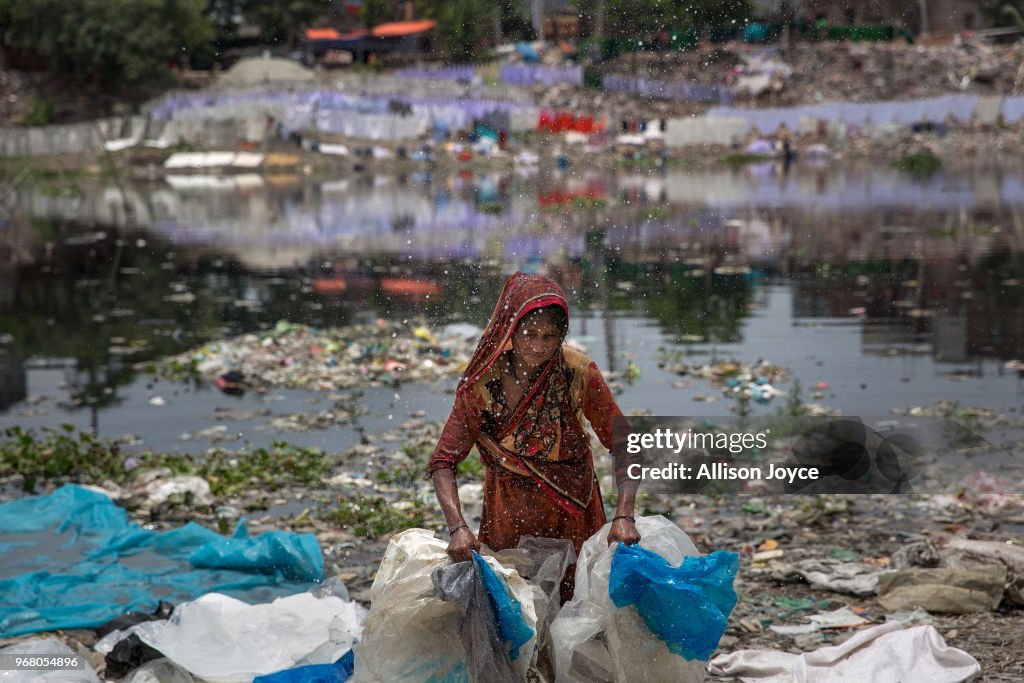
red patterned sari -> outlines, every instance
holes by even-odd
[[[545,277],[517,273],[509,279],[458,388],[455,403],[429,464],[429,472],[444,468],[455,468],[476,445],[485,468],[482,519],[478,539],[494,551],[517,546],[522,535],[570,539],[576,550],[606,522],[585,421],[589,421],[603,445],[610,448],[613,418],[622,414],[596,365],[582,354],[562,345],[515,407],[508,405],[502,389],[500,360],[511,351],[511,335],[525,314],[537,308],[558,304],[568,312],[564,293],[556,283]]]

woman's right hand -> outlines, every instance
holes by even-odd
[[[475,535],[468,527],[463,527],[453,532],[447,550],[447,552],[453,562],[460,562],[472,559],[472,551],[478,551],[481,547]]]

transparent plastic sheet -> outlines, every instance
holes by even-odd
[[[137,668],[124,678],[123,683],[195,683],[195,679],[185,670],[166,658],[162,658],[147,663]]]
[[[473,663],[467,663],[467,652],[460,638],[460,607],[454,602],[445,602],[435,595],[432,573],[451,565],[446,553],[447,543],[426,530],[411,529],[392,537],[371,588],[371,607],[364,624],[363,639],[354,647],[355,669],[352,681],[356,683],[378,683],[382,681],[401,681],[411,683],[461,683],[471,681]],[[536,604],[547,604],[549,596],[493,557],[482,557],[489,567],[507,583],[510,595],[520,604],[522,620],[529,629],[536,632],[537,619]],[[512,666],[521,680],[535,661],[536,643],[535,637],[520,648]],[[534,557],[531,566],[544,567],[544,562]]]
[[[5,683],[100,683],[100,680],[87,662],[82,669],[38,670],[0,670],[0,682]],[[0,649],[0,654],[8,655],[43,656],[65,656],[83,658],[77,653],[57,638],[38,638],[20,642]]]
[[[666,643],[652,634],[634,607],[616,608],[609,593],[612,557],[617,549],[607,544],[609,523],[583,545],[577,564],[574,598],[564,605],[550,628],[558,683],[590,683],[594,681],[612,681],[633,683],[671,681],[675,683],[699,683],[704,680],[705,664],[699,661],[686,660],[671,651]],[[684,557],[698,557],[700,553],[686,534],[673,523],[661,516],[636,517],[637,528],[641,536],[640,546],[657,554],[672,566],[680,565]]]
[[[278,599],[268,604],[250,605],[221,594],[208,594],[193,602],[180,605],[167,622],[147,622],[131,627],[129,631],[195,676],[211,683],[249,683],[255,676],[269,674],[306,664],[325,664],[334,662],[351,648],[360,631],[364,608],[331,595],[319,599],[308,592]]]
[[[553,661],[550,652],[550,637],[549,628],[560,608],[560,586],[566,569],[576,561],[576,553],[570,540],[526,536],[521,539],[517,548],[498,551],[493,557],[504,566],[514,567],[520,576],[539,590],[534,603],[534,611],[537,617],[536,637],[541,661]],[[543,663],[539,663],[543,672],[547,667]]]
[[[458,609],[455,604],[443,602],[435,597],[431,576],[434,570],[447,564],[446,542],[421,529],[411,529],[391,537],[371,588],[371,607],[364,622],[362,640],[354,647],[355,665],[353,681],[360,683],[376,683],[380,681],[443,681],[454,675],[465,654],[458,636]]]
[[[486,566],[474,552],[474,561],[451,564],[436,569],[432,577],[436,594],[442,600],[458,605],[460,613],[459,626],[459,637],[465,650],[469,679],[473,681],[501,683],[517,683],[520,679],[513,665],[511,656],[513,651],[517,657],[520,643],[508,642],[499,622],[491,592],[484,579],[481,565]],[[499,583],[498,590],[506,590]],[[527,636],[527,641],[532,635],[531,631]]]

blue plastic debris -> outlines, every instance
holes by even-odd
[[[502,641],[508,645],[510,657],[513,661],[518,657],[520,648],[532,638],[534,633],[523,620],[520,602],[511,596],[505,583],[483,559],[480,555],[474,552],[473,558],[493,605]]]
[[[733,584],[739,565],[738,553],[718,551],[702,557],[685,557],[680,567],[673,567],[659,555],[638,545],[630,546],[619,544],[612,559],[609,581],[609,596],[618,608],[634,605],[649,630],[666,643],[669,650],[688,660],[707,660],[715,650],[727,624],[727,620],[737,600]]]
[[[252,603],[305,591],[323,578],[323,555],[314,535],[274,531],[250,539],[242,522],[231,540],[194,523],[164,533],[146,530],[129,521],[127,513],[103,494],[68,484],[47,496],[29,497],[0,505],[0,638],[35,632],[99,626],[128,611],[152,611],[160,600],[174,602],[190,600],[210,592],[221,592]]]
[[[252,683],[346,683],[353,674],[354,670],[354,652],[350,650],[333,664],[309,665],[286,670],[267,675],[256,677]]]

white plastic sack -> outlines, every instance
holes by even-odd
[[[140,639],[195,676],[213,683],[249,683],[254,677],[304,665],[332,663],[349,650],[360,633],[364,609],[356,603],[333,596],[318,598],[308,592],[277,599],[270,603],[254,605],[217,593],[207,594],[192,602],[180,604],[167,621],[146,622],[132,627],[127,631],[136,633]]]
[[[922,625],[904,629],[901,623],[891,622],[860,631],[840,645],[821,648],[815,651],[798,655],[774,650],[742,650],[718,656],[711,661],[710,670],[714,675],[736,677],[745,682],[764,683],[837,683],[851,681],[894,682],[899,681],[920,681],[930,683],[957,683],[970,680],[980,672],[980,665],[970,654],[956,648],[949,647],[932,625]]]
[[[446,553],[447,543],[424,529],[410,529],[392,537],[371,588],[371,607],[364,623],[362,639],[354,648],[355,663],[352,683],[377,683],[384,681],[423,682],[431,679],[444,680],[455,672],[453,678],[461,680],[466,653],[459,639],[457,606],[434,597],[433,572],[450,561]],[[513,596],[521,603],[523,620],[535,633],[535,637],[520,649],[520,656],[513,662],[523,678],[536,656],[536,603],[545,600],[541,590],[522,579],[514,569],[504,567],[492,557],[484,557],[490,566],[507,581]]]
[[[100,683],[99,679],[87,661],[81,669],[41,670],[28,670],[0,669],[0,682],[5,683]],[[85,658],[56,638],[38,638],[20,642],[0,649],[0,654],[7,655],[42,656],[56,656],[77,657],[81,662]]]
[[[550,628],[558,683],[589,683],[596,680],[634,683],[672,681],[676,683],[699,683],[704,680],[705,662],[686,660],[670,651],[664,642],[651,634],[634,607],[616,608],[609,596],[609,578],[614,547],[608,547],[607,538],[611,525],[607,524],[584,544],[577,562],[574,597],[564,605]],[[641,537],[640,546],[659,554],[674,566],[679,565],[684,557],[701,555],[686,533],[662,516],[636,517],[636,525]]]

